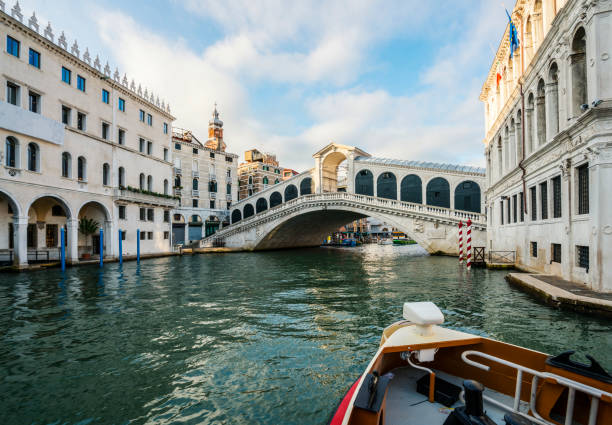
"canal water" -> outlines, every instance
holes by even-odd
[[[234,424],[323,424],[343,394],[375,353],[383,327],[401,318],[403,301],[432,300],[443,310],[448,326],[554,354],[571,348],[593,355],[612,370],[612,322],[551,309],[505,283],[503,272],[476,269],[469,273],[459,267],[455,258],[427,256],[418,246],[369,246],[351,249],[318,249],[176,257],[128,263],[106,265],[103,271],[92,266],[69,269],[64,275],[59,270],[0,275],[0,413],[2,424],[169,424],[173,423]]]

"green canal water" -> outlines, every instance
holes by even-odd
[[[418,246],[373,246],[349,249],[319,249],[177,257],[127,263],[106,265],[103,271],[92,266],[69,269],[64,275],[58,270],[0,275],[0,423],[5,424],[196,424],[323,424],[343,394],[375,353],[383,327],[400,318],[404,301],[432,300],[443,310],[448,326],[554,354],[571,348],[593,355],[612,370],[612,322],[556,310],[539,303],[505,283],[503,272],[475,269],[470,274],[458,266],[455,258],[426,256]]]

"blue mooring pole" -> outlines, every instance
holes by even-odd
[[[122,231],[120,228],[118,232],[119,238],[118,242],[119,250],[119,264],[122,265]]]
[[[103,259],[104,251],[103,253],[104,241],[103,243],[104,237],[104,232],[102,228],[100,228],[100,239],[99,243],[100,259],[100,267],[103,267]]]
[[[66,267],[65,262],[65,234],[66,230],[62,226],[60,234],[61,244],[60,252],[61,270],[64,271]]]
[[[140,262],[140,229],[137,229],[136,236],[137,234],[137,264],[141,263]]]

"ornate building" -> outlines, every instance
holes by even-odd
[[[169,190],[172,179],[172,167],[170,155],[170,129],[174,119],[167,104],[142,87],[101,62],[97,55],[93,60],[87,47],[82,51],[76,40],[70,46],[64,34],[55,34],[50,24],[45,27],[39,24],[35,14],[26,19],[17,2],[9,11],[0,1],[0,37],[3,46],[0,61],[2,91],[0,97],[0,262],[25,267],[29,263],[59,259],[60,232],[64,228],[68,262],[75,263],[86,257],[99,255],[101,229],[104,257],[117,257],[119,252],[119,230],[123,229],[122,248],[124,255],[136,255],[137,231],[140,228],[140,249],[144,255],[171,251],[171,211],[178,203]],[[78,225],[84,218],[92,221],[88,230]]]
[[[488,250],[515,250],[518,266],[529,271],[555,275],[600,291],[612,291],[612,193],[605,188],[612,182],[612,48],[612,2],[592,0],[518,0],[511,14],[512,20],[517,29],[520,45],[511,56],[508,25],[479,98],[485,105],[487,179],[486,204],[488,212]]]
[[[240,164],[238,169],[239,179],[239,200],[244,199],[257,193],[272,185],[277,184],[283,180],[282,173],[282,167],[280,167],[275,155],[260,152],[255,148],[245,152],[245,162]]]
[[[174,195],[181,198],[181,207],[174,211],[173,222],[173,239],[175,243],[197,240],[214,232],[223,224],[230,224],[228,211],[233,201],[237,200],[238,189],[237,164],[238,155],[226,152],[226,145],[223,139],[223,123],[219,118],[216,104],[208,128],[208,140],[203,144],[188,130],[174,128],[172,136],[172,149],[174,165]]]

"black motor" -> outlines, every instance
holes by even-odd
[[[458,407],[451,413],[444,423],[444,425],[495,425],[495,423],[485,414],[483,406],[483,396],[484,386],[479,382],[472,380],[465,380],[463,384],[465,396],[465,406]]]

